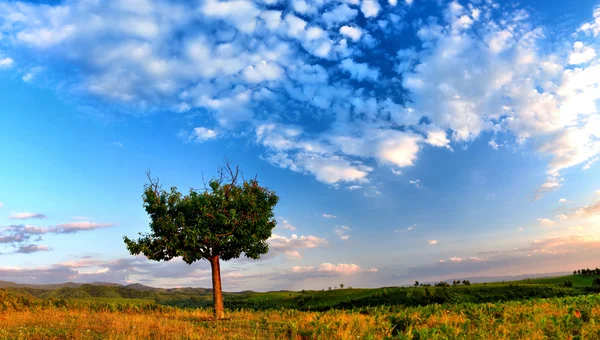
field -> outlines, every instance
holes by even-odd
[[[91,286],[47,290],[43,289],[17,288],[0,289],[0,339],[314,339],[595,339],[600,338],[600,297],[589,284],[591,278],[571,278],[575,285],[569,288],[560,286],[568,277],[465,286],[404,288],[394,287],[375,289],[340,289],[329,291],[276,292],[260,293],[230,293],[226,295],[227,320],[213,321],[208,290],[197,289],[171,290],[131,290],[123,287]]]

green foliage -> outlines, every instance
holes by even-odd
[[[272,191],[260,186],[256,179],[238,181],[238,169],[233,170],[227,165],[227,171],[220,171],[221,176],[210,180],[206,189],[202,191],[191,189],[188,195],[184,196],[173,186],[169,192],[161,189],[159,182],[149,177],[150,183],[146,185],[143,197],[144,207],[150,218],[150,233],[142,234],[137,241],[124,237],[128,250],[135,255],[142,253],[150,259],[158,261],[181,257],[186,263],[190,264],[198,260],[218,256],[223,260],[239,258],[242,253],[248,258],[257,259],[268,251],[267,240],[276,224],[273,210],[278,201],[277,195]]]
[[[570,280],[568,279],[564,281],[563,286],[566,287],[571,287],[573,286],[573,282]]]

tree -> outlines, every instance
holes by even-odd
[[[573,285],[572,281],[568,279],[564,281],[563,286],[566,287],[572,287]]]
[[[340,289],[343,289],[344,288],[344,284],[340,284]]]
[[[173,186],[169,192],[162,189],[158,179],[153,179],[148,172],[149,184],[145,185],[143,197],[144,207],[150,218],[150,233],[140,233],[139,240],[132,240],[124,236],[127,248],[132,255],[144,254],[148,259],[158,261],[167,261],[180,256],[188,265],[204,258],[210,262],[212,270],[213,298],[215,319],[224,318],[224,311],[220,271],[220,260],[226,261],[240,257],[243,253],[247,258],[258,259],[269,250],[267,241],[276,225],[273,209],[278,202],[278,196],[272,191],[258,185],[257,179],[247,180],[240,176],[239,167],[232,168],[226,161],[224,166],[219,169],[217,177],[210,180],[207,187],[201,190],[190,189],[189,194],[184,196]]]
[[[418,287],[419,285],[419,281],[415,281],[414,286],[414,287]]]
[[[573,275],[577,275],[577,270],[574,270],[573,273]]]

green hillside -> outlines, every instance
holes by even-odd
[[[571,280],[574,286],[591,286],[594,279],[600,277],[600,275],[569,275],[565,276],[549,277],[540,278],[536,278],[514,281],[518,283],[536,284],[559,285],[563,285],[566,279]]]
[[[482,303],[558,297],[578,296],[600,292],[600,286],[592,286],[592,281],[597,275],[569,275],[557,277],[535,278],[509,282],[485,283],[452,286],[388,287],[371,289],[353,288],[326,290],[287,291],[224,293],[225,306],[231,309],[273,309],[284,308],[316,311],[334,309],[345,309],[380,306],[419,306],[446,303]],[[84,284],[76,287],[57,285],[58,289],[48,289],[13,287],[7,289],[44,299],[58,299],[87,301],[91,300],[121,302],[141,301],[152,302],[162,305],[186,308],[207,307],[212,306],[212,290],[197,288],[161,289],[138,285],[121,286],[117,285],[100,285]],[[574,285],[568,288],[563,285],[566,280],[570,280]]]

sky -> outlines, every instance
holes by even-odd
[[[0,280],[24,283],[94,282],[139,283],[158,287],[211,286],[210,266],[207,260],[188,265],[179,259],[159,263],[128,253],[122,239],[150,231],[141,196],[149,169],[167,187],[175,186],[185,193],[215,174],[223,159],[239,165],[246,177],[255,177],[280,196],[269,253],[257,261],[241,258],[221,264],[224,290],[326,289],[335,286],[380,287],[456,278],[551,273],[596,266],[600,250],[600,8],[599,0],[557,1],[310,0],[156,1],[77,0],[20,2],[3,0],[0,9]]]

